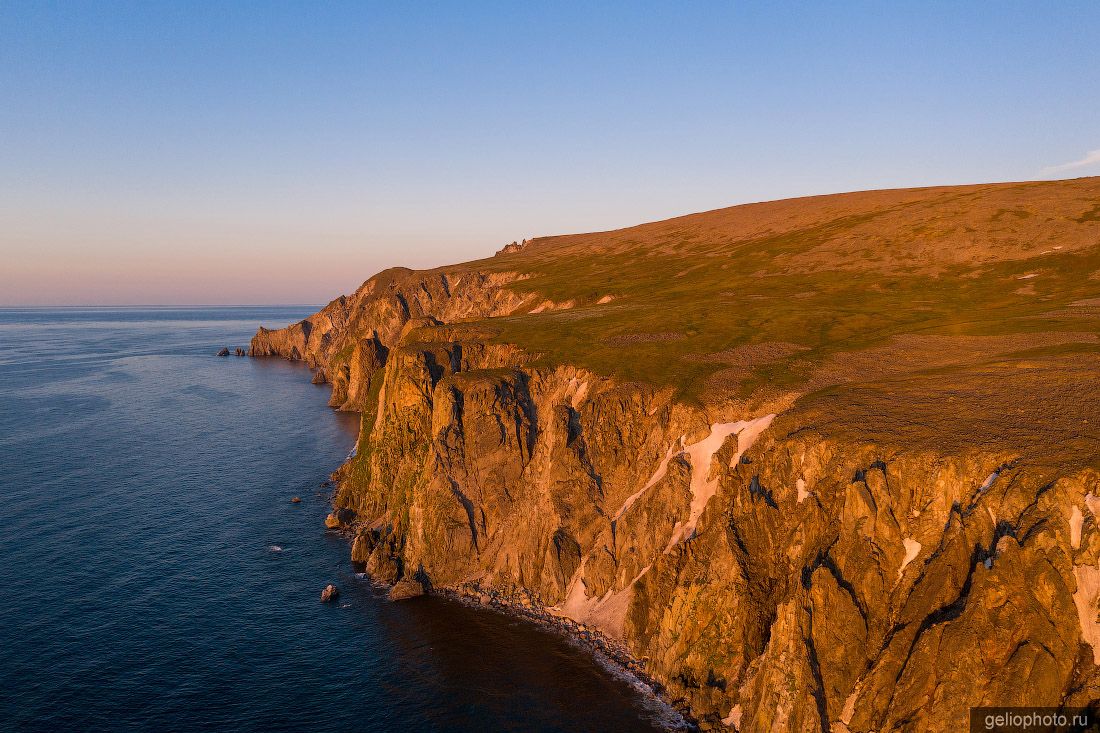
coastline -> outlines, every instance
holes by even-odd
[[[730,208],[609,232],[537,240],[521,251],[429,270],[384,270],[305,320],[254,335],[249,355],[303,361],[331,391],[330,406],[360,415],[360,449],[333,475],[338,483],[327,525],[355,531],[351,555],[381,581],[393,583],[415,569],[417,581],[559,630],[632,673],[643,669],[673,705],[688,707],[699,728],[872,730],[899,725],[950,731],[976,706],[990,701],[1094,704],[1100,697],[1100,664],[1083,664],[1082,643],[1099,648],[1096,584],[1097,553],[1095,440],[1080,426],[1096,423],[1100,342],[1088,322],[1097,292],[1080,277],[1100,267],[1100,252],[1080,199],[1100,195],[1100,178],[1066,182],[862,192]],[[968,233],[964,248],[930,243],[913,226],[929,216]],[[1058,239],[1057,248],[1005,247],[999,211],[1028,211],[1011,229],[1018,240]],[[887,243],[882,259],[851,259],[853,240]],[[633,649],[644,666],[586,628],[557,618],[562,611]],[[722,267],[678,269],[702,253],[723,261]],[[1037,664],[1036,684],[1023,698],[1017,677]],[[1010,657],[990,656],[984,638],[997,638]],[[980,303],[984,317],[947,328]],[[1006,606],[1002,587],[1026,589]],[[952,663],[959,656],[975,659],[973,671]],[[760,293],[758,272],[776,276]],[[404,582],[394,597],[421,592]]]
[[[669,731],[695,731],[704,730],[686,703],[668,699],[661,684],[645,672],[644,661],[631,653],[624,644],[607,636],[594,628],[554,613],[525,592],[508,593],[469,582],[456,587],[434,586],[425,589],[425,595],[430,595],[483,612],[495,613],[510,619],[530,624],[557,635],[588,654],[597,666],[633,688],[662,728]],[[394,586],[377,579],[365,571],[365,564],[351,561],[356,577],[384,590]],[[340,535],[349,543],[354,533],[346,528],[326,528],[325,531]],[[334,477],[319,484],[321,489],[332,491],[338,483]],[[404,599],[393,603],[405,603],[416,599]]]
[[[662,725],[666,730],[695,731],[702,729],[686,705],[680,706],[665,697],[663,686],[645,673],[643,661],[635,656],[623,645],[591,627],[552,613],[545,607],[519,593],[511,597],[503,593],[489,589],[481,589],[475,584],[467,584],[458,588],[432,588],[428,593],[484,611],[495,612],[508,618],[524,621],[559,635],[591,656],[598,666],[632,686],[662,719]],[[481,600],[486,594],[491,599],[486,603]]]
[[[645,672],[645,660],[636,656],[621,642],[609,637],[595,628],[555,613],[532,597],[525,589],[511,592],[481,587],[475,581],[454,587],[433,585],[425,588],[425,595],[430,595],[480,611],[493,613],[534,626],[557,635],[589,656],[594,664],[612,676],[627,683],[638,694],[643,706],[651,713],[653,722],[668,731],[697,731],[711,729],[694,715],[687,701],[669,699],[662,684]],[[358,454],[360,439],[357,440],[339,466],[318,484],[315,495],[335,511],[335,498],[340,485],[342,468]],[[355,535],[353,526],[325,527],[324,532],[339,535],[348,543],[350,563],[356,578],[364,580],[381,589],[391,589],[394,585],[372,577],[365,569],[365,563],[350,560],[351,543]],[[283,359],[291,364],[307,366],[301,360]],[[258,358],[253,353],[246,353],[251,358]]]

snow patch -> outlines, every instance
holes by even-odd
[[[649,570],[651,566],[646,566],[628,585],[618,592],[608,591],[589,615],[586,622],[599,628],[615,638],[623,638],[626,615],[633,595],[635,585]]]
[[[1080,547],[1081,538],[1084,516],[1079,507],[1074,504],[1069,522],[1071,541],[1071,547],[1076,550]]]
[[[383,372],[383,380],[379,392],[376,408],[376,414],[372,430],[372,434],[377,436],[383,420],[386,395],[386,390],[387,382],[386,375],[389,371],[388,369]]]
[[[600,298],[597,302],[597,304],[605,304],[610,302],[614,300],[616,296],[608,294]]]
[[[979,493],[983,493],[989,489],[993,484],[998,477],[1001,469],[997,469],[987,477],[985,481],[979,489]]]
[[[730,435],[737,435],[738,447],[730,466],[734,467],[759,436],[771,423],[776,414],[770,414],[751,420],[712,424],[709,435],[699,442],[684,446],[683,453],[687,455],[692,467],[690,486],[692,497],[688,520],[676,526],[665,550],[666,554],[679,542],[693,537],[698,522],[707,504],[717,491],[719,477],[711,478],[713,458]]]
[[[1094,663],[1100,665],[1100,622],[1097,618],[1098,614],[1098,599],[1100,599],[1100,566],[1078,565],[1074,567],[1074,572],[1077,583],[1077,590],[1073,597],[1078,611],[1082,640],[1088,643],[1093,649]]]
[[[910,538],[905,538],[903,542],[906,552],[898,572],[898,580],[902,578],[906,566],[912,562],[918,555],[922,549],[922,545],[917,541]]]
[[[612,518],[612,521],[617,521],[643,493],[664,478],[667,472],[668,464],[674,454],[675,443],[669,447],[667,452],[654,473],[642,488],[627,498],[624,503]]]
[[[1084,496],[1086,506],[1094,516],[1100,519],[1100,497],[1094,496],[1091,491]]]
[[[839,719],[845,726],[849,725],[855,711],[855,704],[859,693],[858,686],[847,698],[845,702],[841,713]]]
[[[776,415],[773,413],[748,421],[742,421],[736,424],[745,426],[738,430],[738,449],[730,463],[730,468],[735,467],[742,457],[752,446],[758,438],[770,425]]]
[[[739,729],[742,715],[742,709],[739,703],[732,707],[727,717],[722,719],[722,723],[727,726],[737,728]]]
[[[588,599],[587,590],[583,580],[583,576],[587,560],[587,556],[582,559],[567,588],[566,597],[559,605],[548,610],[575,619],[580,619],[587,615],[593,606],[598,602],[596,598]]]
[[[566,396],[574,410],[578,409],[587,396],[589,385],[587,381],[583,381],[573,376],[569,381],[566,388]]]
[[[1038,273],[1031,273],[1017,277],[1018,280],[1025,280],[1034,278],[1038,276]]]
[[[552,613],[570,618],[577,622],[595,626],[611,636],[618,638],[622,637],[627,610],[632,599],[635,584],[651,569],[651,564],[644,567],[632,581],[617,592],[610,589],[601,597],[589,597],[582,577],[587,557],[582,562],[569,586],[566,599],[558,606],[547,609]]]
[[[806,490],[806,482],[802,477],[796,480],[797,499],[797,503],[802,503],[802,501],[810,496],[810,492]]]
[[[666,554],[670,553],[677,543],[682,539],[684,522],[678,520],[674,525],[670,538],[663,552]]]

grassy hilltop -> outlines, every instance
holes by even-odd
[[[530,276],[512,287],[553,302],[540,309],[536,298],[527,313],[484,322],[498,338],[540,353],[542,363],[572,363],[622,378],[675,387],[684,398],[710,402],[734,392],[741,396],[868,378],[916,351],[930,352],[908,369],[941,368],[944,362],[974,363],[1008,353],[1098,352],[1100,312],[1100,178],[1066,181],[863,192],[738,206],[615,231],[535,239],[520,251],[468,264],[472,268],[522,272]],[[845,354],[887,352],[846,366]]]
[[[1064,181],[864,192],[738,206],[610,232],[541,238],[488,259],[426,271],[387,270],[303,322],[255,336],[250,353],[304,359],[332,389],[332,405],[363,413],[359,453],[341,469],[331,523],[355,534],[351,557],[387,583],[418,567],[434,584],[511,607],[542,608],[624,642],[646,670],[712,730],[957,731],[974,705],[1086,705],[1100,699],[1100,304],[1100,177]]]

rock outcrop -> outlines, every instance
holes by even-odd
[[[331,406],[356,411],[363,409],[387,359],[390,349],[397,345],[409,325],[459,321],[464,319],[512,313],[524,303],[524,297],[502,286],[517,280],[519,276],[511,273],[438,271],[429,276],[402,268],[394,268],[374,276],[350,296],[341,296],[312,317],[283,329],[271,330],[261,328],[252,341],[249,353],[253,356],[278,356],[303,361],[322,375],[321,379],[332,386]]]
[[[521,251],[528,243],[526,239],[521,242],[514,241],[506,245],[495,253],[497,255],[508,254]]]
[[[422,583],[414,578],[404,577],[393,585],[388,595],[389,599],[393,601],[405,600],[424,595],[425,589]]]
[[[330,529],[347,529],[355,519],[355,512],[347,507],[336,509],[327,516],[325,520],[325,526]]]
[[[577,284],[570,309],[534,311],[542,301],[567,302],[549,289],[593,270],[591,242],[554,253],[554,268],[577,262],[569,278],[547,269],[549,245],[538,240],[501,258],[507,273],[477,263],[427,272],[388,270],[298,325],[256,334],[250,352],[302,360],[332,384],[334,406],[363,413],[356,455],[338,470],[331,526],[352,533],[352,559],[403,596],[426,581],[488,603],[500,594],[546,610],[629,648],[647,674],[706,727],[751,731],[951,731],[965,729],[970,706],[989,705],[1097,706],[1100,689],[1100,357],[1096,342],[1099,295],[1100,245],[1071,262],[1094,278],[1066,297],[1054,294],[1020,316],[1027,329],[963,338],[959,326],[928,332],[918,359],[892,335],[853,346],[852,330],[835,324],[820,357],[797,327],[784,342],[724,344],[712,354],[673,356],[668,344],[694,339],[688,323],[683,339],[653,338],[670,331],[636,327],[637,337],[594,345],[593,313],[634,306],[630,320],[653,318],[638,287],[618,281],[613,305],[602,288]],[[662,377],[646,380],[591,366],[611,357],[647,359],[653,356],[740,368],[742,390],[707,377],[708,393],[692,395]],[[563,350],[576,349],[579,364],[539,349],[540,330],[520,331],[515,324],[571,324]],[[948,201],[988,194],[1013,198],[1011,189],[944,190]],[[1013,257],[1028,258],[1007,248],[973,266],[989,273]],[[868,193],[872,213],[901,204]],[[801,381],[773,377],[777,359]],[[651,275],[678,288],[678,269]],[[775,318],[787,319],[794,300],[774,305]],[[788,257],[793,246],[783,240],[774,257]],[[804,237],[825,237],[824,223]],[[1100,184],[1084,190],[1100,200]]]

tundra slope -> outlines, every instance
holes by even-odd
[[[966,725],[968,708],[979,705],[1094,706],[1100,691],[1100,178],[1067,181],[866,192],[740,206],[611,232],[538,239],[490,259],[427,271],[388,270],[299,324],[255,335],[251,354],[302,359],[332,386],[332,405],[363,413],[357,454],[339,470],[333,520],[353,532],[352,558],[384,581],[416,574],[435,585],[522,598],[618,638],[705,727],[753,731],[954,731]]]

